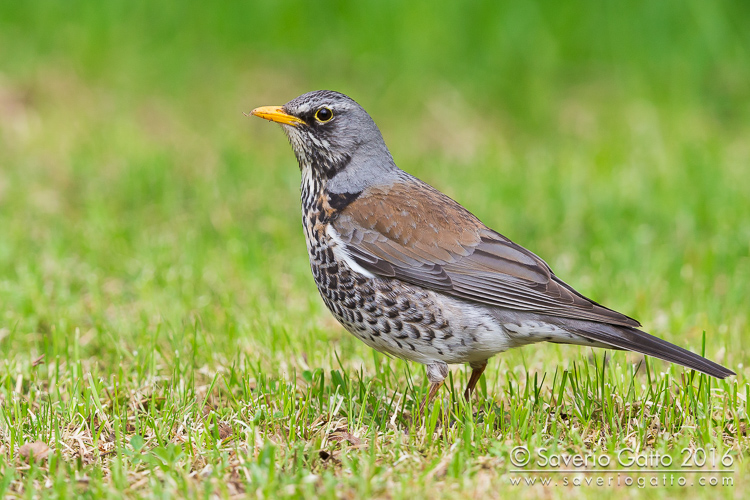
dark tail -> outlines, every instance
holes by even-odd
[[[736,373],[708,359],[635,328],[598,323],[575,321],[564,321],[564,328],[583,337],[617,348],[637,352],[658,358],[690,368],[717,378],[723,379]]]

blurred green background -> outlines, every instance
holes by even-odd
[[[0,0],[0,402],[17,405],[0,430],[0,448],[10,450],[26,440],[49,439],[53,427],[29,417],[42,407],[70,429],[84,427],[97,415],[126,413],[109,391],[127,393],[138,405],[141,392],[166,403],[149,419],[202,418],[195,399],[206,398],[215,373],[232,371],[221,396],[224,422],[244,422],[249,388],[272,379],[265,391],[283,391],[298,375],[341,368],[351,381],[360,368],[383,402],[405,386],[407,364],[377,356],[333,321],[318,296],[309,269],[299,214],[299,170],[279,127],[242,115],[259,105],[281,104],[306,91],[324,88],[345,92],[365,107],[379,125],[398,165],[454,197],[494,228],[545,258],[560,277],[590,297],[641,320],[650,332],[699,352],[703,330],[707,333],[706,355],[738,371],[738,384],[746,384],[750,265],[750,7],[749,1],[506,1],[502,2],[292,1],[241,2]],[[503,391],[513,372],[550,374],[589,353],[572,346],[537,346],[509,352],[489,365],[486,394],[515,403]],[[638,359],[618,353],[615,363]],[[423,372],[410,365],[418,384]],[[42,354],[47,364],[31,365]]]
[[[329,319],[312,284],[299,219],[298,168],[279,129],[241,114],[259,105],[281,104],[303,92],[323,87],[343,91],[359,101],[378,122],[398,164],[456,198],[488,224],[547,259],[559,276],[596,299],[641,319],[652,332],[697,348],[702,330],[709,332],[708,354],[734,367],[745,358],[750,270],[750,29],[750,3],[737,1],[585,2],[359,2],[38,1],[0,3],[0,354],[7,360],[27,359],[28,353],[69,356],[75,339],[82,339],[78,354],[106,372],[114,361],[140,366],[144,341],[169,362],[185,348],[184,336],[198,329],[210,348],[192,353],[195,366],[223,364],[241,355],[274,373],[290,358],[314,366],[330,363],[332,341],[348,360],[369,359],[369,351]]]

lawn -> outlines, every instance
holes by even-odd
[[[743,498],[750,481],[748,426],[750,306],[750,4],[739,2],[527,2],[338,2],[101,2],[38,0],[0,3],[0,489],[2,497],[233,497],[409,498],[664,497]],[[361,103],[378,123],[398,165],[452,196],[494,228],[544,258],[561,278],[597,301],[639,319],[647,331],[713,359],[738,373],[721,382],[658,360],[620,352],[541,344],[505,353],[491,360],[472,402],[461,399],[468,368],[456,366],[426,417],[415,414],[428,385],[423,367],[375,353],[340,327],[324,307],[310,274],[299,212],[299,169],[280,128],[242,114],[257,106],[277,104],[319,87],[343,91]],[[521,445],[536,457],[608,457],[611,463],[583,473],[518,463]],[[645,469],[627,460],[662,457]]]

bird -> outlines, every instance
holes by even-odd
[[[324,89],[303,94],[282,105],[257,107],[249,114],[280,124],[294,151],[301,173],[301,200],[302,222],[312,274],[325,305],[343,327],[374,350],[425,365],[429,389],[420,406],[420,412],[432,401],[448,374],[450,364],[468,364],[472,371],[463,396],[470,398],[491,357],[515,347],[544,342],[633,351],[675,363],[720,379],[735,375],[731,370],[692,352],[640,330],[640,322],[587,298],[556,276],[544,260],[481,222],[474,214],[432,186],[398,168],[374,120],[357,102],[342,93]]]

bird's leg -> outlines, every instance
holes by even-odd
[[[427,406],[432,400],[439,390],[442,385],[443,385],[443,381],[435,383],[431,383],[428,395],[426,395],[420,405],[419,414],[423,415]]]
[[[443,383],[448,374],[448,368],[447,364],[441,361],[437,361],[426,366],[428,379],[430,382],[430,387],[429,392],[425,397],[420,406],[419,412],[423,416],[427,406],[435,396]]]
[[[472,371],[468,384],[464,393],[464,398],[468,401],[473,393],[477,383],[484,371],[487,365],[487,361],[486,360],[478,364],[470,364]]]

